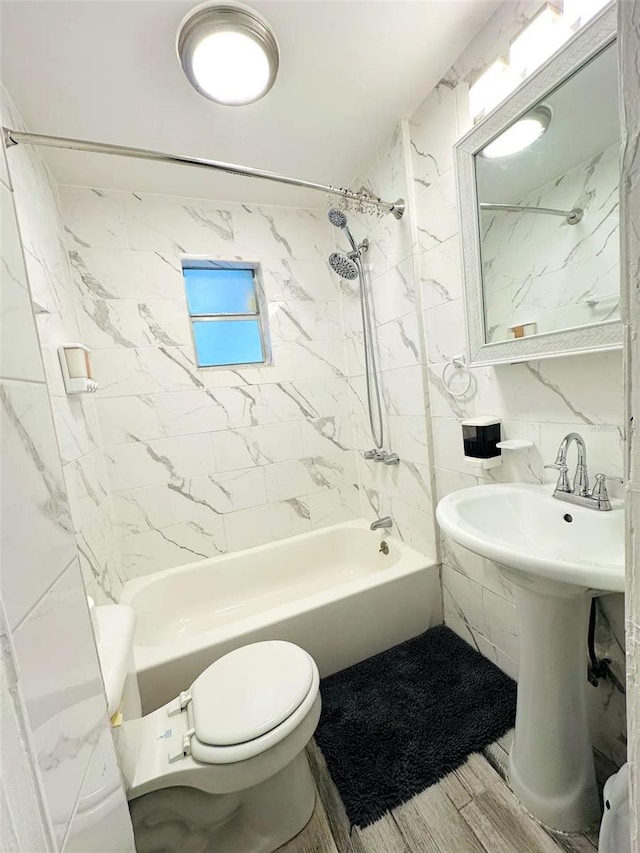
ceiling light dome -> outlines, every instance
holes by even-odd
[[[252,9],[243,5],[206,3],[195,8],[183,19],[178,30],[176,45],[179,59],[186,76],[197,91],[217,103],[227,105],[243,105],[257,101],[269,91],[275,81],[279,65],[279,51],[276,39],[266,20]]]
[[[551,108],[544,106],[539,106],[515,122],[481,151],[482,156],[491,159],[503,158],[518,153],[531,145],[545,133],[549,126],[552,116]]]

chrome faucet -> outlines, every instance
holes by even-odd
[[[558,497],[557,492],[583,497],[589,495],[589,487],[586,457],[586,447],[582,436],[574,431],[565,436],[562,440],[557,453],[555,463],[543,467],[548,468],[554,468],[559,471],[559,475],[554,496]],[[569,483],[568,474],[567,455],[569,448],[574,441],[579,455],[572,488]]]
[[[556,499],[602,511],[612,510],[611,504],[607,490],[606,479],[614,479],[622,483],[622,479],[615,477],[608,477],[603,474],[596,474],[596,486],[590,491],[585,442],[581,435],[575,432],[571,432],[562,439],[556,457],[555,462],[544,467],[559,470],[558,478],[553,495]],[[568,476],[567,454],[570,446],[575,442],[577,450],[578,459],[572,485]]]
[[[387,516],[376,520],[370,525],[370,530],[375,531],[381,529],[390,529],[393,524],[392,518]]]

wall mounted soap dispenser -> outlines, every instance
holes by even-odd
[[[485,416],[471,419],[465,419],[461,422],[464,453],[464,459],[467,464],[476,468],[490,469],[502,464],[502,450],[497,446],[501,439],[501,419],[491,416]]]
[[[69,396],[84,393],[94,393],[98,388],[98,383],[93,379],[89,348],[79,343],[66,343],[58,346],[58,354],[66,392]]]

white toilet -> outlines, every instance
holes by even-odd
[[[111,715],[121,709],[123,720],[114,730],[121,767],[130,804],[138,853],[164,850],[223,851],[227,853],[270,853],[301,831],[313,813],[316,792],[304,749],[315,731],[320,715],[319,673],[315,662],[304,650],[288,642],[270,641],[244,646],[222,657],[204,670],[187,691],[154,712],[141,717],[139,690],[132,666],[135,613],[130,607],[114,605],[96,608],[98,647]]]
[[[598,850],[602,853],[630,853],[631,849],[629,793],[629,772],[628,765],[626,762],[618,772],[609,778],[604,787],[604,810],[600,832]]]

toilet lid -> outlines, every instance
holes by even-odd
[[[313,680],[313,666],[311,657],[296,645],[282,641],[268,641],[245,646],[226,655],[208,667],[194,682],[191,688],[192,710],[196,737],[200,742],[215,746],[235,745],[255,739],[275,728],[294,713],[308,694]]]

